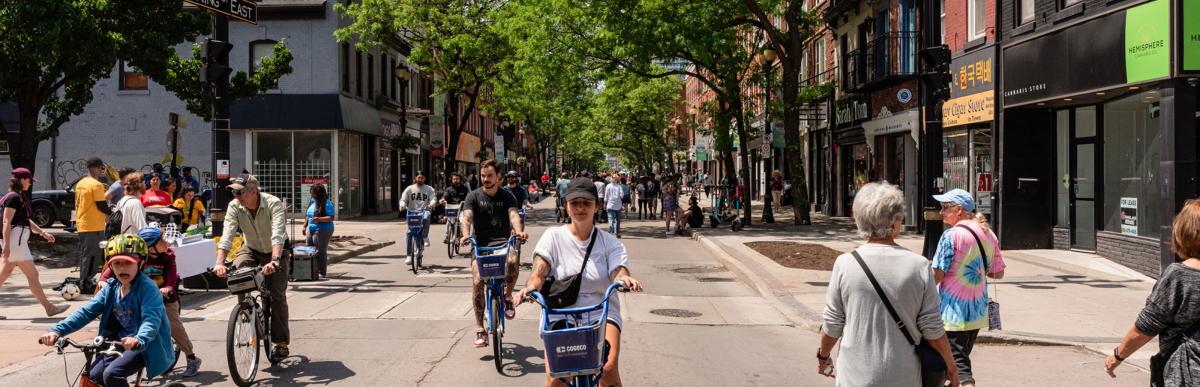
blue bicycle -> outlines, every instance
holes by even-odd
[[[505,326],[505,312],[506,304],[503,299],[505,282],[507,271],[507,257],[510,249],[517,245],[517,236],[511,236],[504,245],[492,247],[479,246],[475,238],[470,236],[469,241],[473,247],[473,253],[480,279],[485,284],[484,291],[485,313],[484,313],[486,333],[491,336],[491,343],[493,347],[494,361],[497,372],[503,374],[502,365],[502,342]]]
[[[424,244],[424,239],[422,236],[424,229],[424,219],[427,211],[407,211],[407,220],[408,228],[407,239],[407,256],[411,264],[411,269],[413,274],[417,274],[423,258]]]
[[[530,292],[525,299],[534,302],[541,306],[542,314],[539,331],[545,347],[547,361],[551,376],[572,387],[599,387],[604,365],[608,357],[609,347],[605,340],[606,334],[609,299],[615,291],[628,292],[628,285],[623,281],[617,281],[609,286],[602,301],[598,305],[574,308],[552,309],[547,306],[542,295],[536,291]],[[561,317],[551,323],[551,316]]]

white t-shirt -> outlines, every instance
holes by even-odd
[[[122,215],[122,220],[121,233],[128,234],[137,234],[141,229],[146,228],[148,224],[142,203],[136,196],[126,195],[118,203],[115,211],[119,211]]]
[[[623,187],[619,184],[609,184],[606,188],[603,196],[605,199],[605,210],[619,210],[623,208],[622,201],[624,193]]]
[[[605,197],[605,189],[606,185],[603,181],[597,181],[593,183],[595,186],[600,199],[604,199]]]
[[[597,229],[596,235],[597,239],[582,277],[579,294],[576,303],[566,308],[574,308],[592,306],[601,302],[609,285],[613,283],[615,270],[623,266],[628,267],[628,256],[625,246],[610,233]],[[535,254],[545,258],[550,266],[550,277],[563,278],[580,273],[580,269],[584,259],[584,254],[591,239],[580,241],[570,232],[567,225],[547,229],[539,241],[535,249]],[[614,294],[609,300],[608,318],[616,323],[618,327],[622,326],[621,310],[618,296]]]

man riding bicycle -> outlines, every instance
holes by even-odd
[[[270,330],[273,344],[272,357],[280,359],[288,357],[290,353],[288,346],[290,335],[288,323],[288,308],[286,293],[290,263],[282,258],[288,235],[285,230],[285,210],[282,200],[273,195],[260,192],[258,180],[252,174],[232,179],[228,187],[234,198],[228,205],[224,227],[225,237],[221,239],[213,269],[213,274],[223,278],[227,276],[226,260],[236,232],[240,229],[244,238],[244,245],[235,254],[233,265],[236,270],[245,267],[260,266],[268,285],[271,302]]]
[[[459,173],[455,172],[451,174],[451,184],[445,188],[444,195],[440,202],[444,205],[459,205],[463,203],[470,191],[463,183],[462,177]],[[445,243],[450,243],[449,237],[451,233],[447,232]],[[462,213],[460,210],[457,220],[461,221]]]
[[[148,378],[152,378],[165,372],[175,362],[167,314],[159,288],[154,281],[142,273],[142,263],[147,253],[146,243],[137,235],[119,234],[110,239],[106,245],[104,255],[115,276],[106,281],[106,286],[95,295],[87,304],[53,327],[39,339],[40,344],[52,347],[59,338],[77,331],[99,317],[99,335],[109,340],[119,340],[126,350],[119,355],[111,354],[98,356],[89,367],[88,379],[106,387],[128,387],[127,377],[137,374],[141,369],[146,368]]]
[[[518,208],[531,208],[531,206],[528,193],[519,185],[519,174],[515,171],[509,171],[507,175],[507,185],[503,188],[512,194],[516,200]]]
[[[523,242],[527,237],[518,210],[518,203],[515,197],[506,190],[501,189],[497,161],[489,159],[479,166],[482,187],[471,192],[464,203],[462,210],[463,215],[461,244],[466,245],[471,235],[475,235],[476,241],[480,246],[500,246],[507,242],[510,236],[516,234]],[[477,326],[476,338],[473,345],[477,348],[486,347],[488,343],[487,334],[483,327],[484,302],[483,297],[483,286],[476,263],[472,260],[472,292],[475,318]],[[516,249],[509,249],[505,290],[505,318],[510,320],[516,317],[512,301],[512,293],[519,271],[519,258],[516,254]]]
[[[430,243],[428,237],[431,220],[430,219],[430,205],[433,201],[436,194],[434,189],[430,186],[425,184],[426,177],[423,171],[417,171],[413,184],[408,186],[403,192],[401,196],[400,207],[400,213],[404,213],[407,211],[422,212],[422,231],[420,240],[416,243],[424,243],[425,247],[429,247]],[[411,264],[412,256],[408,256],[405,261],[405,264]]]

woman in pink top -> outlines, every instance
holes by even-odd
[[[150,180],[150,188],[143,194],[139,197],[144,207],[165,206],[170,206],[172,203],[172,195],[161,189],[162,183],[161,177],[157,174],[154,174]]]

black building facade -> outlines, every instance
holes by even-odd
[[[1004,248],[1049,248],[1091,251],[1153,277],[1175,259],[1170,249],[1170,222],[1186,200],[1197,196],[1197,84],[1200,69],[1200,2],[1189,0],[1002,0],[1000,10],[1000,74],[998,104],[999,205],[996,220]]]

